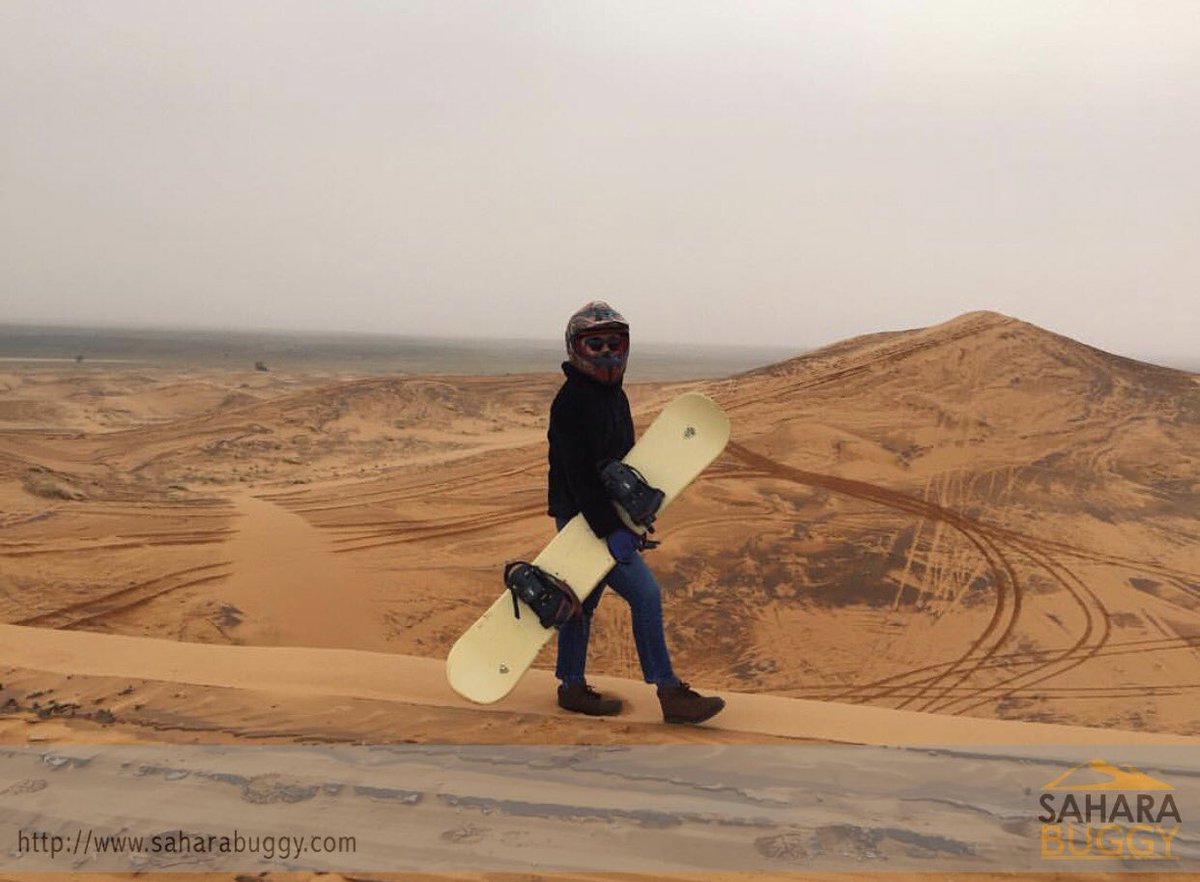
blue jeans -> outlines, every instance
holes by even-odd
[[[669,685],[678,682],[672,667],[664,636],[660,585],[638,552],[629,563],[617,563],[602,583],[582,603],[582,614],[569,619],[559,630],[556,675],[563,683],[583,681],[592,615],[607,585],[611,587],[630,604],[633,633],[644,679],[648,683]],[[557,518],[556,523],[559,531],[566,525],[567,519]]]

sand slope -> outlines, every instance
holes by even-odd
[[[132,678],[170,683],[244,689],[270,694],[314,697],[375,699],[397,704],[477,709],[446,685],[441,660],[352,650],[297,647],[233,647],[0,625],[6,664],[19,668],[65,674],[83,672],[95,677]],[[1199,744],[1200,740],[1177,736],[954,717],[737,693],[727,695],[730,708],[712,723],[711,729],[863,744]],[[539,671],[526,678],[504,705],[501,712],[550,715],[559,713],[552,699],[554,680],[548,673]],[[653,701],[644,699],[620,718],[622,722],[654,722],[659,719]],[[648,686],[612,678],[596,678],[597,686],[628,695],[648,694]]]

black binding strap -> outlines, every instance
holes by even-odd
[[[504,567],[504,581],[513,598],[514,617],[520,618],[520,602],[524,602],[537,616],[540,623],[544,628],[559,627],[581,611],[581,603],[575,593],[566,583],[533,564],[523,561],[510,561]]]
[[[665,492],[650,485],[637,469],[621,461],[613,460],[603,466],[600,473],[601,480],[610,498],[624,509],[633,523],[646,528],[650,532],[654,532],[653,523],[665,497]]]

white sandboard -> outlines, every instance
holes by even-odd
[[[446,666],[449,683],[462,696],[479,703],[493,703],[510,692],[556,630],[542,627],[535,613],[522,603],[520,619],[514,616],[512,594],[505,590],[486,612],[459,638],[448,655]],[[672,399],[623,460],[641,472],[648,482],[666,494],[660,512],[667,505],[722,452],[730,436],[729,418],[715,402],[700,393],[691,392]],[[550,542],[532,562],[566,582],[582,601],[598,586],[615,563],[603,541],[594,535],[582,515],[575,516]]]

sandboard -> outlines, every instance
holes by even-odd
[[[512,594],[506,590],[452,647],[446,662],[447,678],[456,692],[472,701],[486,704],[499,700],[510,692],[556,630],[543,627],[534,613],[523,604],[519,618],[514,615]],[[723,451],[731,432],[728,417],[716,403],[700,393],[690,392],[671,400],[623,460],[643,474],[648,482],[666,494],[660,512]],[[581,514],[576,516],[550,541],[532,563],[566,582],[582,601],[603,581],[615,563],[604,541],[596,537]]]

